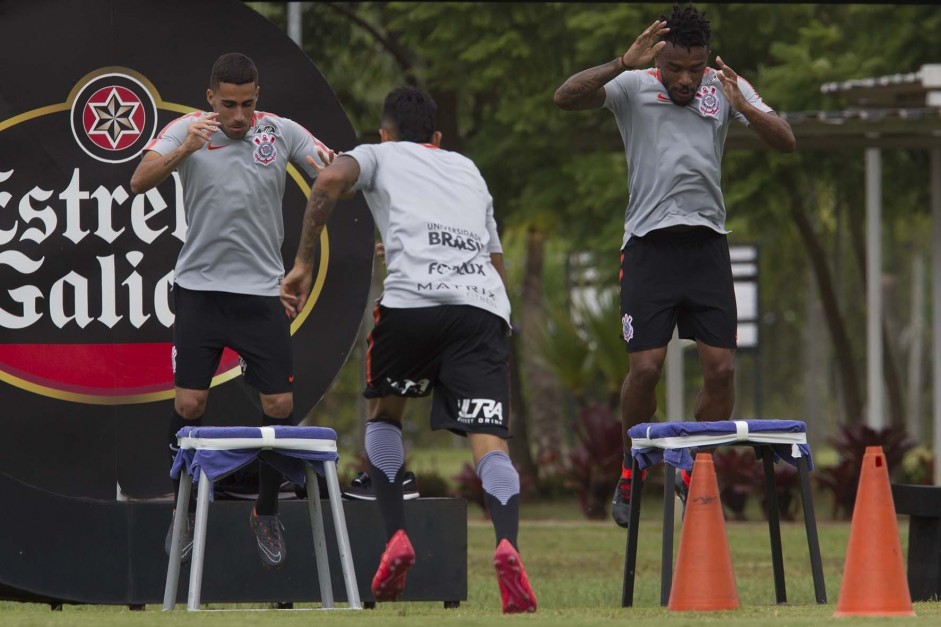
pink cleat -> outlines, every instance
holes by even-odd
[[[407,572],[415,564],[416,555],[408,537],[404,531],[399,529],[388,542],[371,585],[371,590],[375,599],[379,601],[394,601],[402,592],[405,586]]]
[[[536,597],[531,587],[519,554],[516,549],[507,539],[503,539],[499,544],[494,555],[493,561],[497,574],[502,600],[504,614],[514,613],[535,612],[537,608]]]

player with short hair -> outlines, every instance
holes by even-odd
[[[256,110],[259,94],[258,71],[252,59],[240,53],[220,55],[213,65],[206,97],[212,112],[192,112],[173,121],[150,143],[130,182],[132,192],[140,194],[158,185],[176,170],[181,180],[188,232],[174,269],[173,299],[175,315],[172,358],[175,387],[174,409],[167,434],[172,455],[177,449],[176,434],[181,427],[200,425],[205,411],[211,382],[226,347],[238,352],[246,381],[260,392],[262,425],[294,424],[292,383],[294,376],[290,324],[279,302],[279,284],[284,274],[281,246],[284,234],[282,204],[288,164],[292,163],[314,178],[334,154],[300,125],[291,120]],[[282,565],[286,554],[277,507],[282,475],[266,463],[260,461],[258,498],[250,519],[262,563],[270,568]],[[190,558],[193,522],[192,502],[182,545],[184,562]]]
[[[791,153],[797,146],[789,125],[765,104],[752,86],[716,57],[717,70],[709,67],[711,28],[705,13],[690,6],[674,5],[671,17],[663,16],[648,27],[619,58],[571,76],[555,93],[554,102],[565,111],[607,107],[614,114],[626,149],[629,195],[621,253],[620,286],[621,330],[629,355],[629,371],[620,391],[624,458],[611,513],[619,526],[629,525],[631,472],[630,442],[626,431],[635,424],[652,420],[656,410],[656,390],[673,330],[678,327],[680,337],[696,340],[704,381],[694,410],[697,421],[729,420],[734,405],[734,355],[736,343],[737,315],[725,225],[726,212],[721,187],[721,161],[729,125],[733,119],[743,122],[775,150]],[[689,486],[686,472],[676,486],[682,492]],[[656,67],[641,70],[653,60]]]
[[[405,588],[406,574],[417,559],[408,534],[403,502],[404,453],[401,418],[408,398],[433,395],[431,426],[467,436],[498,541],[494,559],[505,613],[536,611],[536,600],[517,550],[519,518],[519,476],[508,455],[510,303],[504,287],[502,251],[489,190],[474,163],[465,157],[439,148],[441,135],[435,128],[436,104],[424,91],[401,87],[387,95],[381,117],[380,144],[360,146],[340,156],[321,173],[311,192],[295,264],[282,283],[281,296],[288,315],[297,315],[310,294],[315,246],[339,197],[362,189],[384,243],[387,271],[383,294],[375,311],[376,325],[368,339],[366,396],[370,401],[364,442],[371,476],[388,541],[370,588],[377,601],[394,601]]]

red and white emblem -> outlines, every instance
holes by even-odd
[[[267,166],[277,158],[277,150],[274,144],[276,136],[263,133],[254,137],[253,141],[257,147],[254,150],[253,155],[255,162],[262,164]]]
[[[710,86],[701,88],[698,94],[699,100],[699,110],[701,115],[709,117],[716,117],[719,109],[719,100],[716,95],[717,89],[715,86]]]
[[[73,136],[81,148],[94,159],[107,163],[124,163],[139,156],[156,131],[157,113],[154,97],[130,69],[126,73],[110,72],[104,67],[99,73],[92,73],[82,85],[76,87],[75,94],[70,103],[70,118]]]

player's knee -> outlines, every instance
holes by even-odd
[[[290,396],[279,396],[275,397],[263,399],[263,412],[267,415],[275,419],[287,419],[292,415],[293,409],[293,398]]]
[[[186,420],[196,420],[204,415],[206,407],[206,399],[198,397],[189,396],[179,397],[175,401],[175,411]]]
[[[637,386],[643,388],[655,388],[659,381],[662,373],[662,366],[656,362],[650,361],[644,361],[642,362],[632,363],[627,377],[626,382],[631,386]]]
[[[734,362],[729,361],[710,365],[703,369],[704,384],[708,389],[715,390],[726,390],[730,388],[734,385]]]

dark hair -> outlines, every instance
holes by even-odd
[[[381,120],[383,124],[394,126],[394,130],[398,140],[425,143],[432,140],[436,127],[436,114],[437,106],[429,94],[422,90],[412,87],[401,87],[395,89],[388,94],[384,103]]]
[[[241,85],[248,83],[258,83],[258,71],[256,66],[250,58],[240,53],[228,53],[219,57],[212,66],[210,81],[210,88],[214,90],[222,83]]]
[[[705,12],[699,12],[690,4],[684,7],[674,4],[672,13],[669,18],[661,15],[660,19],[666,21],[670,31],[661,37],[661,40],[669,42],[677,46],[683,47],[688,50],[694,47],[704,47],[708,49],[711,36],[710,24]]]

